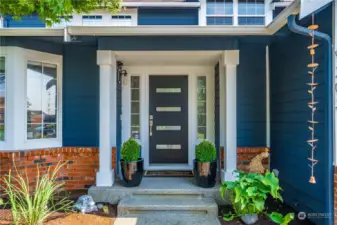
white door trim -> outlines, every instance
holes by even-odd
[[[131,133],[130,126],[131,111],[130,106],[130,76],[140,76],[140,141],[142,148],[142,156],[144,159],[144,166],[145,170],[189,170],[193,168],[193,160],[195,157],[195,146],[197,142],[197,106],[196,102],[197,96],[197,76],[207,76],[207,90],[207,135],[209,140],[214,142],[214,80],[213,76],[214,70],[214,66],[129,66],[123,67],[128,71],[128,76],[123,78],[122,97],[122,138],[123,142],[129,138]],[[188,143],[189,147],[188,154],[188,164],[154,164],[150,165],[149,160],[149,75],[188,75],[188,108],[189,112],[188,125]]]

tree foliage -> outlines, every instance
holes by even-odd
[[[69,20],[70,16],[75,13],[75,14],[88,13],[94,10],[101,9],[110,11],[111,13],[115,13],[119,11],[120,7],[120,0],[0,0],[0,15],[8,15],[13,16],[14,19],[21,19],[22,16],[25,16],[35,14],[39,15],[40,19],[44,21],[49,27],[54,23],[60,23],[62,18]]]

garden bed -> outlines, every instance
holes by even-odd
[[[46,225],[112,225],[116,218],[117,212],[117,206],[115,205],[109,205],[109,214],[100,211],[92,214],[72,213],[56,213],[51,216],[48,221],[43,224]],[[0,225],[11,225],[13,224],[10,210],[6,209],[2,209],[4,210],[0,210]]]

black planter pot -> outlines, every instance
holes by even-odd
[[[144,168],[143,166],[144,162],[143,158],[139,158],[138,161],[126,162],[124,160],[120,160],[120,164],[122,176],[121,184],[126,187],[134,187],[139,186],[142,180],[144,172]]]
[[[216,160],[209,162],[200,162],[196,160],[194,160],[194,176],[196,180],[196,184],[201,187],[205,188],[209,188],[214,187],[216,182],[217,166],[217,162]]]

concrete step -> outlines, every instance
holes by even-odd
[[[213,198],[208,198],[189,196],[163,196],[153,195],[143,196],[139,195],[137,196],[133,196],[122,199],[118,205],[118,217],[124,216],[130,214],[142,214],[152,212],[180,212],[178,213],[187,212],[197,214],[218,216],[218,206]]]
[[[220,222],[216,216],[212,215],[206,215],[183,213],[161,212],[162,213],[140,214],[130,214],[122,217],[118,217],[115,221],[114,225],[220,225]]]

